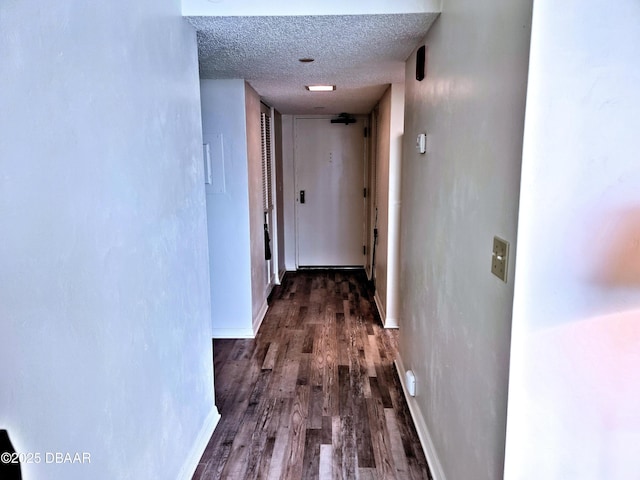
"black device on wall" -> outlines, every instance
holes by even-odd
[[[330,123],[335,124],[343,124],[348,125],[351,123],[356,123],[357,119],[352,115],[348,113],[340,113],[337,118],[332,119],[331,118]]]
[[[426,46],[422,45],[417,51],[416,64],[416,80],[421,81],[425,78],[425,66]]]

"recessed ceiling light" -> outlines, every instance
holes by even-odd
[[[315,61],[315,59],[306,57],[298,59],[300,63],[310,63]]]
[[[305,86],[306,89],[313,92],[323,92],[332,91],[336,89],[336,85],[312,85],[308,86]]]

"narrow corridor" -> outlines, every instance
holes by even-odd
[[[194,475],[194,479],[252,479],[256,478],[293,479],[431,479],[426,461],[397,377],[395,366],[397,331],[382,329],[363,271],[313,270],[287,273],[282,286],[274,289],[269,310],[255,340],[214,340],[214,356],[216,403],[222,416]]]

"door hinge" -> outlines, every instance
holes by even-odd
[[[367,190],[365,187],[363,190],[363,195],[365,199],[367,196]]]
[[[363,255],[366,255],[366,245],[363,245]]]
[[[368,136],[368,129],[366,126],[364,129],[364,137],[367,138]]]

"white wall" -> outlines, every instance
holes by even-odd
[[[217,420],[213,396],[210,309],[196,40],[195,32],[183,22],[177,2],[143,0],[114,3],[58,1],[47,5],[31,0],[2,2],[0,9],[0,214],[0,320],[3,326],[0,338],[0,428],[7,428],[17,451],[42,453],[41,463],[23,465],[23,479],[189,478]],[[90,452],[90,465],[54,465],[45,462],[45,452]]]
[[[502,478],[503,468],[514,266],[510,266],[507,284],[490,273],[492,242],[494,234],[510,241],[513,253],[515,245],[531,12],[531,2],[451,0],[444,3],[443,11],[425,40],[428,47],[427,76],[422,82],[415,81],[415,53],[407,60],[405,127],[402,173],[401,286],[403,298],[399,347],[401,369],[411,368],[417,376],[417,396],[409,401],[436,478],[489,480]],[[427,154],[419,155],[415,148],[417,134],[427,132]]]
[[[245,95],[245,81],[240,79],[225,80],[201,80],[202,124],[204,141],[214,145],[222,138],[223,150],[224,192],[215,180],[207,189],[207,209],[210,255],[211,295],[213,333],[216,338],[240,338],[253,336],[251,274],[248,165],[247,156],[247,133]],[[212,147],[212,161],[216,162],[215,155]]]
[[[260,112],[260,97],[243,79],[225,80],[201,80],[203,140],[210,144],[213,172],[224,172],[224,181],[214,178],[211,185],[207,185],[207,206],[210,260],[213,335],[217,338],[236,338],[253,337],[257,331],[267,308],[267,298],[271,286],[268,281],[264,256]],[[223,153],[216,155],[216,148]]]
[[[252,304],[252,328],[256,334],[267,309],[267,298],[271,290],[272,285],[269,277],[267,261],[265,259],[264,226],[263,185],[262,158],[261,122],[261,110],[260,97],[250,85],[245,82],[245,96],[246,106],[245,110],[246,120],[249,202],[250,242],[251,280]]]
[[[390,328],[398,328],[399,310],[399,242],[401,159],[404,124],[404,84],[394,84],[389,87],[379,102],[378,127],[376,138],[376,186],[375,190],[378,212],[377,218],[378,242],[376,249],[375,269],[376,289],[375,299],[385,327]]]
[[[384,324],[386,320],[387,298],[388,228],[389,198],[389,167],[391,108],[391,86],[385,92],[378,105],[376,138],[373,146],[376,150],[375,155],[376,164],[375,169],[375,208],[377,208],[376,222],[378,233],[375,255],[374,275],[375,279],[375,300]]]
[[[182,0],[182,9],[185,16],[200,15],[233,16],[319,15],[387,14],[400,13],[418,13],[440,11],[442,0],[395,0],[391,2],[387,0],[374,0],[354,2],[345,2],[341,0],[313,0],[305,2],[282,2],[251,0],[240,2],[229,0]]]
[[[400,307],[400,231],[401,209],[401,164],[404,135],[404,112],[405,90],[404,84],[392,84],[391,89],[391,113],[390,136],[389,167],[389,208],[388,227],[389,231],[388,244],[387,303],[385,327],[399,327]]]
[[[523,162],[514,311],[505,478],[522,480],[535,478],[636,479],[640,470],[640,279],[640,172],[638,134],[640,127],[640,6],[636,0],[621,0],[613,6],[601,0],[554,2],[543,0],[535,2],[532,29],[531,54]]]

